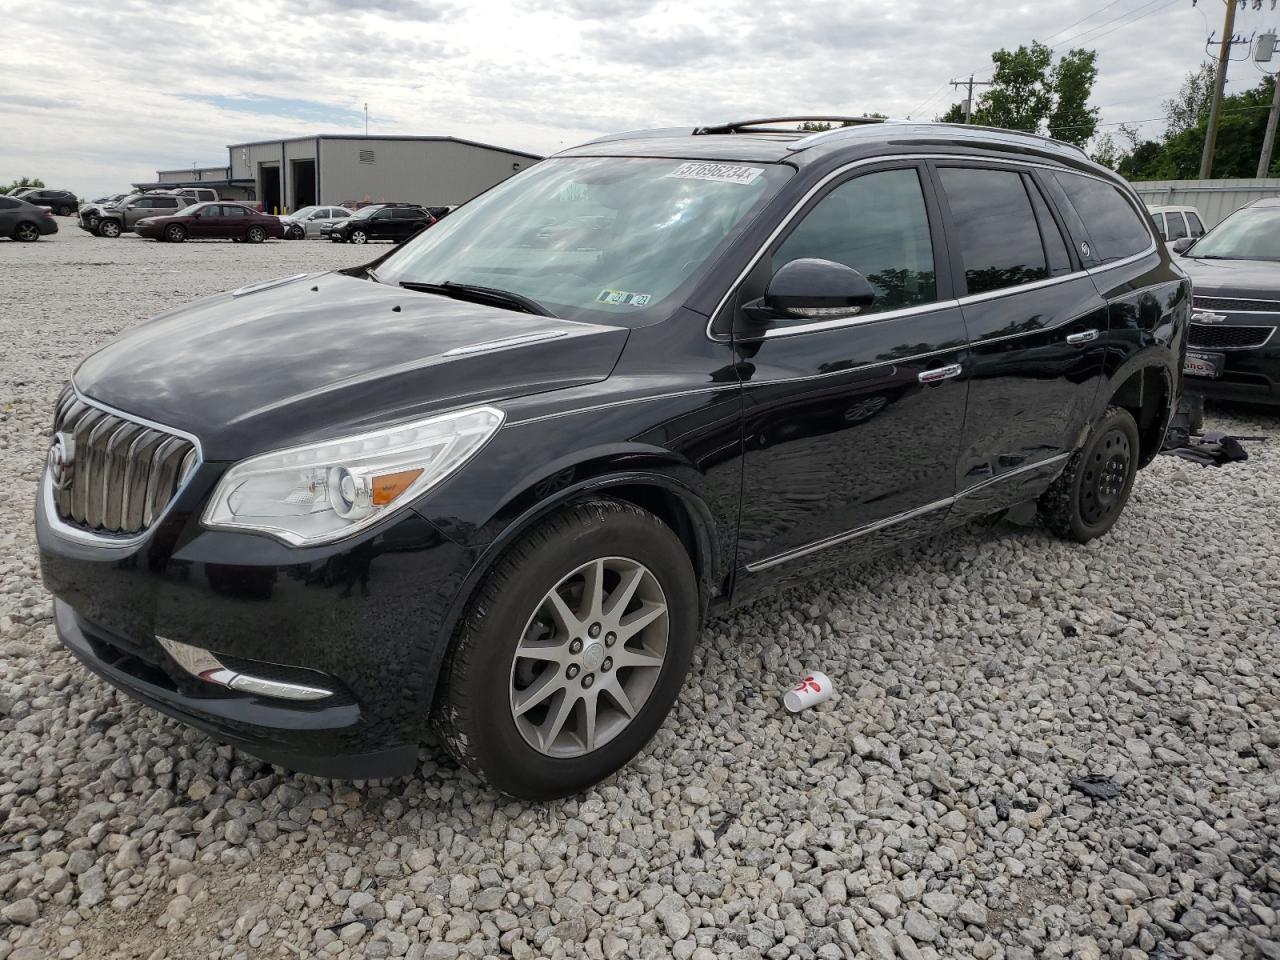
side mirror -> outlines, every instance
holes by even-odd
[[[1179,255],[1184,254],[1193,244],[1195,240],[1189,237],[1184,237],[1174,242],[1172,246],[1173,252]]]
[[[764,297],[746,306],[748,315],[761,320],[818,320],[855,316],[875,301],[875,291],[862,274],[847,265],[823,259],[803,258],[788,262],[777,270],[767,286]]]

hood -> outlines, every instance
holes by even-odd
[[[1176,263],[1191,277],[1194,295],[1230,298],[1280,300],[1280,263],[1271,261],[1212,259],[1200,259],[1192,257],[1177,258]]]
[[[200,438],[206,461],[236,460],[271,449],[358,432],[384,423],[421,417],[445,409],[595,382],[609,376],[627,338],[628,329],[531,315],[415,292],[338,273],[284,278],[222,294],[170,312],[126,333],[83,361],[73,376],[80,393],[128,413],[189,432]]]

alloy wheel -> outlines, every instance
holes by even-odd
[[[170,242],[182,242],[185,238],[185,231],[182,226],[175,224],[169,226],[165,232],[166,239]]]
[[[367,242],[367,236],[365,232],[360,230],[354,230],[351,234],[351,242],[355,244],[363,244]]]
[[[532,613],[515,650],[510,672],[510,710],[524,741],[541,754],[558,758],[572,758],[591,753],[619,735],[639,713],[658,681],[667,654],[669,634],[668,605],[657,577],[643,564],[623,557],[596,558],[572,571],[548,591]]]
[[[1129,439],[1121,429],[1111,429],[1099,440],[1085,468],[1080,497],[1080,509],[1082,520],[1091,525],[1096,525],[1120,505],[1128,478],[1132,456]]]
[[[16,233],[18,240],[25,242],[32,242],[38,240],[40,235],[38,229],[35,225],[28,223],[23,223],[18,226]]]

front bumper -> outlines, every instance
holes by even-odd
[[[172,510],[142,540],[129,547],[90,543],[70,537],[42,494],[35,510],[43,581],[54,596],[58,637],[90,670],[134,698],[263,760],[313,775],[343,778],[378,778],[412,773],[448,638],[446,624],[472,556],[411,510],[351,541],[325,548],[292,549],[269,538],[201,529],[196,510],[221,472],[221,464],[204,464],[175,500]],[[301,669],[324,675],[333,696],[303,703],[225,688],[190,675],[164,650],[158,636],[211,651],[248,674]]]
[[[1223,358],[1222,372],[1218,378],[1187,376],[1183,378],[1183,391],[1212,399],[1280,405],[1280,329],[1276,329],[1261,346],[1250,348],[1223,349],[1212,346],[1189,344],[1188,353],[1220,353]],[[1280,325],[1280,317],[1268,320],[1265,326]],[[1239,325],[1238,314],[1231,320]]]

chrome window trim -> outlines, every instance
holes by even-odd
[[[910,316],[1013,295],[1029,290],[1066,282],[1084,276],[1092,276],[1137,262],[1157,252],[1160,242],[1149,224],[1145,206],[1138,205],[1135,198],[1105,177],[1057,164],[1011,158],[945,154],[909,153],[862,158],[844,165],[824,176],[800,198],[774,228],[729,287],[709,316],[705,329],[705,336],[713,342],[728,343],[731,338],[717,335],[712,331],[714,321],[766,252],[812,199],[831,182],[858,168],[872,165],[924,161],[990,161],[994,163],[1065,172],[1099,181],[1118,190],[1125,198],[1146,228],[1151,242],[1143,251],[1116,261],[1075,270],[1070,273],[1027,284],[874,314],[797,325],[767,330],[751,341],[805,334]]]
[[[166,434],[188,440],[193,446],[196,456],[196,461],[187,475],[177,487],[165,508],[146,529],[136,535],[118,536],[84,530],[66,523],[58,515],[53,497],[53,485],[46,466],[42,472],[40,484],[42,509],[51,531],[63,539],[80,544],[113,548],[129,548],[141,544],[165,519],[204,461],[202,446],[198,437],[186,431],[129,413],[84,395],[75,384],[73,379],[70,386],[77,399],[83,403],[117,417]]]
[[[719,384],[662,394],[634,397],[565,410],[534,416],[519,420],[508,420],[505,426],[512,427],[537,423],[562,417],[599,411],[633,404],[698,395],[699,394],[741,389],[743,385],[740,380],[732,383]]]
[[[1069,457],[1071,453],[1062,453],[987,479],[956,494],[835,535],[824,538],[745,565],[746,572],[756,573],[853,540],[877,531],[951,506],[977,491],[1027,472],[1053,465]]]

